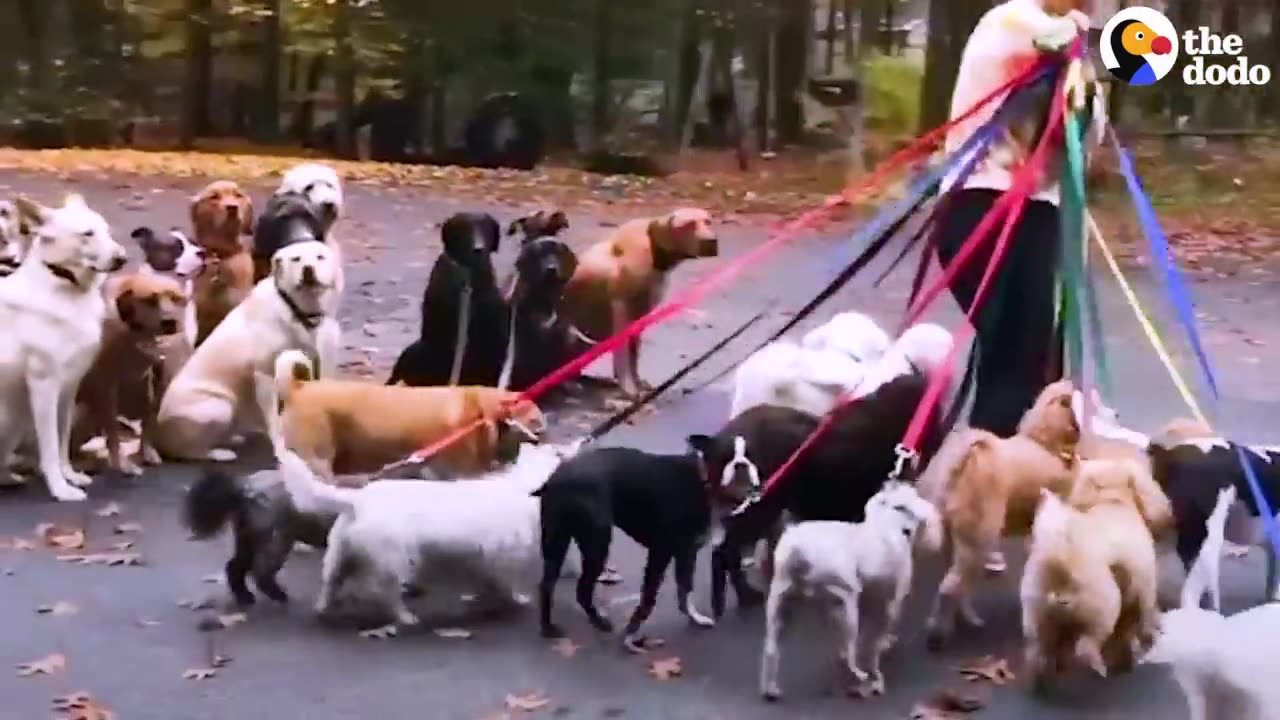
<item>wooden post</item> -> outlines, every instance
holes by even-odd
[[[685,116],[680,138],[679,153],[681,160],[691,144],[694,124],[694,115],[693,108],[698,103],[705,105],[709,84],[711,64],[713,49],[710,40],[703,40],[700,44],[699,51],[700,57],[699,70],[692,95],[689,109]]]

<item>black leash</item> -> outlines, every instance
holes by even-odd
[[[751,318],[681,369],[620,412],[609,418],[586,435],[588,442],[595,441],[625,422],[662,393],[671,388],[691,372],[738,337],[764,317],[766,311],[761,311]]]

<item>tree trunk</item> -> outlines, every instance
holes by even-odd
[[[860,5],[859,24],[859,46],[856,51],[858,57],[862,58],[867,56],[871,48],[882,47],[880,25],[885,13],[885,6],[888,0],[862,0]]]
[[[593,77],[591,116],[592,147],[596,153],[604,150],[609,129],[612,100],[610,58],[610,50],[613,8],[616,0],[595,0],[595,30],[593,60]]]
[[[846,64],[854,62],[855,52],[855,38],[852,18],[855,16],[856,0],[843,0],[842,27],[842,37],[843,45],[842,50],[843,60]]]
[[[264,8],[266,15],[262,19],[262,30],[260,54],[262,78],[262,84],[260,90],[260,110],[257,125],[257,134],[260,140],[272,143],[279,138],[281,76],[281,55],[283,48],[282,23],[282,0],[266,0]]]
[[[307,66],[307,71],[302,90],[302,96],[295,108],[290,127],[291,134],[305,145],[309,144],[314,127],[315,99],[327,68],[327,54],[318,54],[311,58]]]
[[[672,122],[672,143],[678,146],[690,110],[701,62],[701,46],[703,31],[702,23],[699,19],[699,11],[704,9],[702,0],[687,0],[684,7],[683,18],[679,30],[678,82],[675,89]]]
[[[28,110],[39,112],[49,112],[54,95],[55,80],[53,70],[48,9],[47,4],[41,0],[20,0],[18,11],[23,23],[23,33],[26,39],[26,58],[30,69],[28,87],[33,99],[32,106]]]
[[[778,140],[783,143],[795,143],[801,139],[805,123],[802,99],[809,73],[810,41],[812,34],[812,0],[777,0],[779,15],[777,45],[776,90]]]
[[[770,152],[771,145],[772,116],[770,111],[772,94],[771,89],[773,81],[773,54],[772,50],[774,37],[773,13],[770,7],[763,6],[758,9],[756,43],[757,41],[757,86],[755,116],[758,149],[761,153]]]
[[[966,4],[953,3],[942,0],[931,0],[928,23],[928,39],[921,105],[921,132],[927,131],[945,122],[950,112],[950,101],[955,79],[969,35],[979,20],[991,6],[991,0],[974,0]]]
[[[1195,118],[1196,100],[1189,87],[1180,81],[1164,84],[1170,91],[1169,104],[1175,123],[1183,116]],[[1199,27],[1201,23],[1202,11],[1200,0],[1181,0],[1171,8],[1174,16],[1172,20],[1175,28],[1192,28]],[[1188,60],[1185,52],[1173,74],[1176,75],[1181,72],[1181,68]]]
[[[211,29],[212,17],[212,0],[187,0],[186,6],[187,14],[185,25],[187,57],[185,63],[185,80],[183,90],[183,120],[181,124],[180,141],[182,148],[189,149],[193,146],[196,138],[207,133],[209,128],[213,54]]]
[[[340,157],[350,159],[355,158],[354,127],[355,89],[356,71],[352,39],[351,0],[337,0],[334,6],[333,33],[335,44],[335,89],[337,97],[337,115],[335,144],[337,153]]]
[[[836,4],[838,0],[827,0],[826,36],[825,59],[825,72],[828,76],[833,74],[835,61],[835,50],[837,38],[836,18],[837,12]]]

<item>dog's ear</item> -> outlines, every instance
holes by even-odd
[[[21,221],[35,227],[42,226],[50,220],[53,211],[49,208],[22,195],[16,198],[15,204]]]
[[[117,313],[122,321],[128,326],[132,327],[135,323],[137,318],[136,299],[135,295],[132,289],[126,289],[118,295],[115,301]]]
[[[1086,426],[1084,402],[1083,394],[1078,390],[1073,390],[1070,397],[1071,409],[1077,428],[1082,429]],[[1097,406],[1095,399],[1095,407]]]
[[[242,235],[247,236],[252,236],[256,225],[256,221],[253,203],[251,198],[245,193],[241,191],[237,191],[237,195],[243,202],[241,215],[242,231]]]
[[[130,238],[134,240],[144,251],[144,252],[156,242],[157,238],[153,230],[146,226],[141,226],[130,232]]]
[[[522,231],[527,220],[527,218],[521,217],[514,220],[509,224],[506,235],[510,236],[515,235]]]
[[[282,279],[284,264],[282,258],[277,255],[272,257],[271,262],[271,273],[274,281],[279,286]]]
[[[700,453],[706,453],[711,447],[713,443],[713,437],[703,434],[692,434],[687,436],[686,441],[689,447],[693,450]]]
[[[550,234],[554,235],[570,227],[566,215],[563,211],[557,210],[552,213],[548,222],[548,229]]]
[[[497,253],[499,249],[502,234],[500,225],[494,217],[486,214],[482,222],[483,229],[486,239],[486,244],[490,253]]]

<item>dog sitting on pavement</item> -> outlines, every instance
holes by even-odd
[[[6,200],[0,200],[0,277],[8,276],[18,267],[26,251],[27,238],[18,209],[13,202]]]
[[[104,437],[110,468],[127,475],[142,475],[142,469],[129,457],[121,457],[119,415],[128,404],[141,409],[140,456],[145,464],[159,464],[160,458],[154,447],[156,414],[162,391],[163,358],[158,343],[164,337],[178,335],[189,300],[177,283],[165,277],[139,273],[109,278],[105,289],[108,300],[108,313],[104,325],[102,344],[77,393],[77,407],[85,412],[73,445],[78,448],[88,439],[99,435]]]
[[[935,553],[942,541],[941,521],[935,508],[919,496],[910,484],[895,481],[887,484],[866,502],[863,522],[805,521],[786,528],[777,546],[765,614],[766,626],[759,687],[765,700],[779,700],[780,641],[788,603],[800,597],[834,601],[839,637],[839,656],[857,684],[853,690],[860,695],[882,695],[886,689],[880,665],[882,655],[894,642],[893,634],[913,577],[913,551],[918,546]],[[868,629],[871,637],[859,636]]]
[[[302,242],[282,248],[273,259],[273,275],[257,284],[250,296],[233,310],[198,349],[166,389],[158,415],[157,450],[171,459],[230,461],[237,453],[221,446],[239,426],[265,429],[274,447],[284,442],[279,426],[274,371],[277,356],[288,349],[299,349],[317,356],[322,377],[334,371],[334,359],[324,356],[323,347],[338,347],[340,331],[334,318],[336,263],[331,249],[321,242]]]
[[[255,288],[252,259],[241,238],[252,233],[254,222],[252,202],[236,183],[229,181],[215,181],[204,188],[192,198],[190,212],[196,243],[206,251],[206,271],[195,277],[194,298],[198,325],[195,345],[203,343],[216,326]]]
[[[171,279],[178,284],[182,293],[189,299],[194,297],[194,280],[204,271],[207,252],[175,227],[163,235],[155,233],[151,228],[143,226],[135,229],[130,235],[138,244],[144,255],[144,265],[139,269],[142,274]],[[195,303],[188,301],[182,322],[182,332],[190,348],[194,349],[198,326]]]
[[[576,544],[582,559],[582,571],[576,587],[576,599],[593,627],[602,632],[612,632],[613,624],[595,607],[595,587],[605,568],[615,526],[648,550],[640,601],[624,630],[624,643],[630,650],[643,650],[646,639],[638,632],[653,610],[666,572],[674,560],[678,608],[695,626],[712,627],[715,622],[698,612],[691,597],[697,553],[710,534],[712,522],[710,488],[697,439],[691,438],[691,452],[679,455],[656,455],[629,448],[600,448],[581,453],[560,465],[536,494],[541,500],[541,537],[543,572],[539,592],[541,634],[547,638],[563,637],[563,631],[552,621],[555,584],[571,544]]]
[[[662,301],[671,272],[687,259],[717,257],[719,245],[707,211],[694,208],[680,208],[664,216],[631,220],[621,225],[605,239],[579,254],[577,270],[565,290],[563,308],[570,322],[590,338],[598,340],[611,336],[647,313]],[[614,378],[623,392],[635,397],[644,389],[638,370],[641,340],[635,337],[614,353]]]
[[[423,296],[420,337],[404,349],[395,364],[387,384],[403,383],[410,386],[461,385],[496,386],[501,373],[508,339],[509,311],[496,280],[491,256],[499,249],[501,233],[497,220],[485,213],[458,213],[447,219],[441,228],[444,251],[434,265]]]
[[[125,266],[126,252],[112,237],[108,223],[78,195],[69,195],[60,208],[50,208],[21,197],[16,204],[32,232],[30,248],[18,269],[0,281],[0,334],[7,339],[0,354],[0,460],[0,485],[9,482],[7,462],[19,444],[34,434],[40,470],[53,497],[67,502],[86,499],[84,487],[93,480],[72,468],[70,454],[72,418],[76,391],[92,365],[102,343],[107,304],[101,290],[108,274]]]

